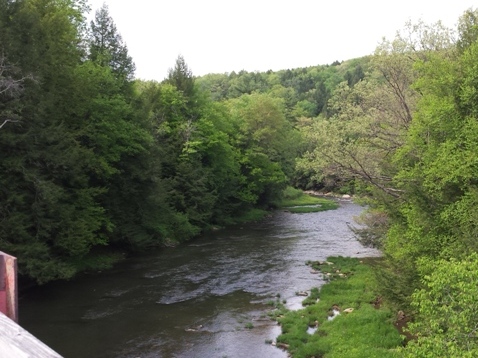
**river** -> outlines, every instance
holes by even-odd
[[[261,222],[228,228],[207,234],[180,247],[155,251],[128,259],[112,269],[99,274],[81,277],[70,282],[55,283],[23,292],[19,301],[21,325],[66,358],[146,358],[150,357],[239,358],[282,358],[288,356],[285,352],[264,342],[269,339],[274,340],[280,333],[280,326],[264,317],[269,307],[265,303],[278,297],[287,301],[287,306],[292,309],[300,307],[301,297],[296,296],[296,291],[305,291],[324,284],[321,275],[313,274],[305,262],[309,260],[324,260],[329,256],[337,255],[362,257],[379,255],[376,250],[365,248],[356,241],[347,225],[364,209],[348,201],[341,201],[338,209],[319,213],[299,214],[277,211]]]

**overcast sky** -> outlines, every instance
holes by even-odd
[[[362,0],[314,0],[239,0],[89,0],[93,13],[105,3],[136,64],[136,78],[162,81],[178,56],[182,55],[195,76],[210,73],[221,73],[244,70],[249,71],[266,71],[329,64],[337,60],[341,61],[371,54],[383,37],[392,38],[397,31],[403,28],[406,21],[421,19],[430,24],[440,20],[446,25],[454,28],[459,17],[467,9],[476,7],[476,1],[460,0],[448,1],[408,0],[394,1]]]

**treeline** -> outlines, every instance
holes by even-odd
[[[245,94],[260,93],[266,93],[274,97],[282,99],[286,117],[292,121],[296,121],[303,117],[308,118],[317,116],[321,114],[327,115],[327,103],[338,84],[344,82],[351,86],[363,79],[369,64],[369,58],[365,57],[342,62],[336,61],[330,65],[322,65],[277,71],[257,72],[242,71],[223,74],[208,74],[197,79],[198,87],[211,93],[212,100],[221,101],[239,97]]]
[[[352,86],[344,82],[334,91],[327,105],[329,115],[312,118],[302,132],[310,146],[297,166],[320,181],[336,177],[350,184],[367,200],[371,209],[359,219],[368,227],[357,230],[363,242],[381,248],[385,257],[385,264],[378,272],[384,293],[414,320],[409,329],[416,338],[401,352],[408,357],[473,357],[478,355],[477,327],[478,293],[478,219],[477,214],[478,190],[478,11],[470,9],[459,19],[457,29],[449,29],[440,24],[410,23],[391,40],[384,40],[370,60],[370,66],[362,80]]]

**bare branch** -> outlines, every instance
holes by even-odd
[[[31,75],[22,75],[20,69],[13,65],[9,64],[6,57],[2,51],[0,54],[0,99],[5,103],[6,103],[21,96],[24,91],[24,85],[26,80],[29,79],[35,81],[34,77]],[[3,119],[3,122],[0,126],[0,130],[9,122],[15,123],[20,122],[18,119],[13,119],[8,114],[9,111],[7,109],[7,114],[3,113],[2,117],[7,117],[7,119]],[[13,116],[14,118],[17,116]]]
[[[0,126],[0,130],[6,123],[10,122],[15,123],[19,122],[19,120],[14,120],[6,119],[8,120],[4,120],[4,121]]]

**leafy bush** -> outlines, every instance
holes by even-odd
[[[415,292],[412,296],[412,305],[418,312],[417,322],[410,325],[410,331],[418,336],[417,340],[410,343],[405,350],[406,357],[478,357],[478,288],[477,284],[478,278],[478,254],[474,253],[463,260],[452,259],[448,261],[444,260],[434,261],[422,261],[421,266],[423,271],[429,272],[424,277],[424,288]]]

